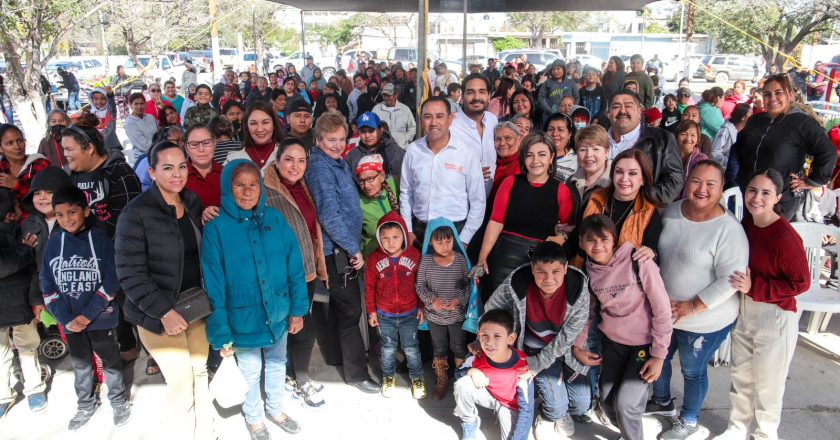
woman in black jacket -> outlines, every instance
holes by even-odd
[[[167,383],[168,414],[171,419],[166,437],[185,439],[201,439],[212,438],[212,421],[206,364],[209,348],[204,319],[189,323],[173,308],[178,294],[190,288],[202,286],[199,251],[201,239],[201,202],[195,194],[184,189],[188,175],[186,158],[183,151],[177,144],[166,141],[155,145],[149,154],[150,175],[154,182],[151,188],[132,201],[123,212],[118,222],[115,245],[117,273],[127,298],[124,308],[126,319],[137,326],[141,341],[155,359]]]
[[[803,192],[829,182],[837,160],[837,152],[825,131],[819,122],[804,112],[793,107],[794,90],[788,75],[782,74],[768,76],[763,89],[763,99],[766,112],[751,117],[733,145],[732,150],[739,164],[737,183],[743,192],[746,188],[749,177],[758,169],[771,168],[779,172],[784,178],[784,187],[780,203],[785,217],[790,220],[802,198]]]

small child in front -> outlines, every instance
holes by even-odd
[[[480,424],[476,405],[492,409],[497,413],[502,440],[526,440],[529,436],[534,407],[534,389],[532,381],[520,380],[521,368],[528,368],[525,354],[519,350],[512,347],[517,336],[513,331],[513,317],[504,309],[494,309],[483,314],[479,322],[478,337],[482,352],[480,356],[474,356],[467,359],[463,367],[456,375],[461,376],[454,384],[454,393],[456,405],[455,414],[462,420],[463,440],[474,440]]]
[[[381,390],[383,397],[391,397],[396,386],[396,352],[399,341],[407,359],[412,394],[415,399],[423,399],[426,395],[421,356],[418,346],[417,334],[418,326],[424,319],[422,305],[415,291],[415,283],[420,257],[419,251],[407,244],[407,235],[404,220],[397,212],[392,211],[379,220],[376,235],[379,246],[368,258],[366,264],[366,280],[365,297],[369,325],[377,329],[381,340],[381,364],[383,376]]]
[[[77,398],[77,411],[67,427],[73,432],[85,425],[98,409],[92,372],[91,356],[94,352],[102,359],[109,400],[113,410],[113,424],[120,427],[129,421],[131,412],[123,379],[123,364],[115,332],[118,322],[119,308],[114,298],[120,287],[115,268],[113,244],[108,236],[98,228],[87,228],[86,223],[90,210],[85,193],[74,185],[53,194],[52,203],[57,221],[62,231],[50,238],[45,249],[40,274],[41,285],[47,310],[56,318],[65,331],[74,373]]]

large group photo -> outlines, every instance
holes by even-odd
[[[0,439],[86,438],[231,440],[308,439],[666,440],[833,439],[840,437],[840,324],[831,314],[840,312],[840,2],[835,0],[651,1],[486,2],[283,0],[0,0]]]

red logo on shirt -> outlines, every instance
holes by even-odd
[[[447,170],[454,171],[460,174],[464,174],[464,167],[461,165],[453,163],[444,163],[444,168]]]

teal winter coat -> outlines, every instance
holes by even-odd
[[[202,244],[202,268],[206,288],[214,310],[207,320],[206,332],[211,346],[217,349],[230,342],[236,348],[266,348],[278,343],[288,329],[288,317],[302,317],[308,313],[309,302],[302,256],[295,234],[281,214],[265,204],[265,187],[260,176],[261,192],[259,202],[254,210],[245,211],[236,204],[232,194],[233,168],[248,161],[241,158],[226,165],[221,176],[221,207],[219,216],[205,226]]]

